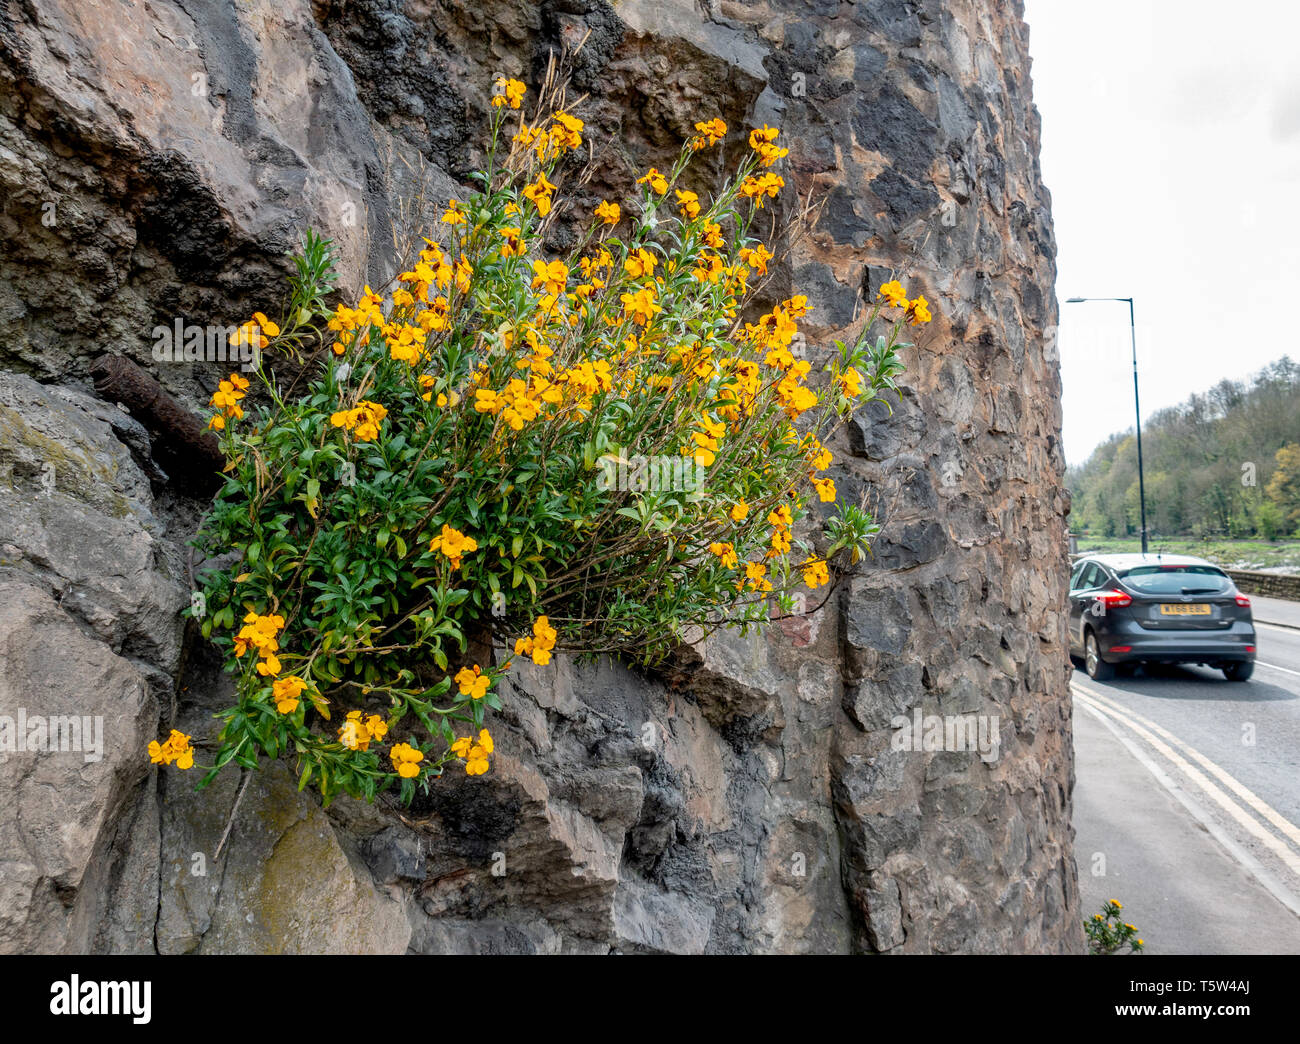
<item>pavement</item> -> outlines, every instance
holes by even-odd
[[[1076,700],[1074,721],[1077,782],[1074,797],[1075,846],[1083,915],[1092,916],[1111,898],[1123,903],[1122,917],[1139,929],[1147,954],[1300,954],[1300,921],[1244,868],[1184,807],[1177,792],[1155,783],[1148,762],[1124,746],[1122,732],[1113,732],[1110,722]]]
[[[1300,602],[1250,595],[1253,618],[1257,621],[1300,630]]]

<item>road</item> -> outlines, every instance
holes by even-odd
[[[1263,623],[1257,608],[1258,659],[1254,676],[1246,683],[1228,683],[1219,672],[1197,667],[1154,667],[1127,678],[1097,683],[1077,669],[1073,680],[1076,766],[1075,814],[1076,852],[1084,911],[1089,915],[1112,897],[1124,903],[1124,918],[1138,927],[1150,953],[1300,953],[1300,630]],[[1300,620],[1299,606],[1272,615],[1274,619]]]

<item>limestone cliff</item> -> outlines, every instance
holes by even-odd
[[[1073,770],[1062,609],[1066,576],[1058,372],[1047,332],[1055,326],[1054,245],[1020,4],[969,0],[625,0],[224,0],[0,0],[0,714],[102,716],[103,756],[0,754],[0,952],[710,951],[1078,952],[1082,947],[1069,813]],[[92,392],[89,364],[104,352],[130,357],[197,411],[228,366],[154,362],[155,326],[233,324],[277,301],[287,252],[308,224],[337,241],[346,288],[392,273],[398,251],[474,165],[492,80],[503,73],[536,83],[550,54],[579,45],[570,70],[592,138],[604,149],[593,200],[675,153],[696,119],[780,126],[791,147],[786,180],[822,210],[815,230],[784,253],[772,295],[809,294],[809,355],[823,351],[896,267],[935,304],[936,320],[908,352],[901,402],[861,419],[837,452],[842,495],[867,495],[884,526],[871,568],[817,613],[752,639],[714,638],[669,671],[643,677],[613,663],[528,668],[509,689],[491,775],[447,780],[407,812],[343,802],[327,810],[296,792],[284,765],[242,781],[234,771],[197,797],[185,776],[152,771],[142,750],[165,727],[205,734],[228,692],[211,654],[184,627],[194,564],[184,546],[203,507],[158,468],[156,432]],[[998,717],[999,755],[891,750],[892,718],[914,712]]]

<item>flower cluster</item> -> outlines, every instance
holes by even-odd
[[[247,321],[238,328],[231,342],[234,347],[247,344],[260,350],[267,347],[270,339],[279,335],[281,331],[279,325],[269,320],[262,312],[256,312],[251,320]]]
[[[419,765],[424,759],[424,753],[416,747],[406,743],[394,744],[390,751],[390,759],[399,777],[406,779],[412,779],[418,777],[420,770]]]
[[[372,742],[381,743],[389,730],[387,723],[379,716],[374,714],[363,717],[363,712],[358,710],[349,711],[343,724],[338,731],[338,741],[351,751],[367,750]]]
[[[285,625],[285,618],[279,614],[261,615],[251,610],[244,618],[244,625],[234,639],[235,656],[241,659],[250,648],[256,650],[258,657],[255,668],[257,673],[264,677],[278,675],[282,669],[277,654],[279,650],[278,633]]]
[[[479,665],[475,664],[459,671],[454,679],[462,696],[467,696],[473,699],[483,699],[491,683],[491,677],[483,673]]]
[[[225,712],[217,763],[255,767],[259,757],[297,756],[301,785],[370,798],[393,786],[407,803],[456,761],[473,777],[488,771],[494,747],[484,719],[502,706],[496,684],[512,664],[466,663],[466,650],[505,647],[546,667],[557,649],[654,661],[670,651],[685,629],[761,625],[798,604],[794,592],[832,587],[862,558],[877,527],[865,510],[837,493],[829,444],[857,407],[895,389],[902,329],[929,321],[929,306],[890,281],[852,342],[810,349],[799,330],[812,305],[800,292],[751,307],[773,276],[779,232],[757,237],[764,204],[785,189],[779,130],[755,127],[731,177],[687,175],[690,162],[728,136],[721,118],[701,119],[675,159],[643,171],[629,195],[573,211],[560,195],[566,156],[586,146],[584,122],[556,95],[526,119],[524,84],[501,77],[491,98],[492,137],[471,195],[448,202],[431,236],[416,244],[390,289],[335,307],[324,305],[329,250],[310,239],[277,347],[317,340],[319,373],[306,368],[299,398],[289,396],[259,367],[272,403],[250,424],[216,426],[230,466],[201,540],[211,559],[236,548],[241,561],[203,581],[210,608],[202,627],[227,653],[227,669],[237,676],[238,704]],[[629,482],[597,481],[605,462],[651,461],[652,478],[632,462]],[[244,390],[232,380],[220,402],[222,425]],[[867,333],[886,310],[893,316],[883,337]],[[562,236],[549,235],[558,207],[567,219]]]
[[[1129,953],[1141,953],[1144,947],[1144,941],[1138,934],[1138,929],[1130,923],[1121,921],[1118,914],[1124,907],[1118,900],[1112,899],[1102,905],[1101,912],[1093,914],[1091,918],[1083,922],[1091,953],[1107,955],[1119,952],[1126,947]]]
[[[927,300],[922,296],[909,300],[905,289],[899,281],[892,280],[882,285],[877,294],[889,308],[903,308],[906,320],[912,325],[918,326],[931,321],[932,317]]]
[[[380,424],[387,415],[387,409],[383,405],[362,399],[354,408],[334,412],[329,419],[332,426],[346,429],[360,442],[372,441],[378,438]]]
[[[210,429],[218,431],[224,430],[228,419],[239,419],[243,417],[243,410],[239,403],[245,397],[250,382],[238,373],[231,373],[228,377],[220,382],[218,388],[211,398],[209,405],[216,407],[220,411],[212,416],[207,426]]]
[[[750,147],[758,153],[760,166],[770,167],[777,161],[788,155],[788,149],[774,145],[779,134],[779,130],[764,125],[764,127],[751,131],[749,138]]]
[[[431,538],[428,549],[430,553],[439,552],[449,560],[452,569],[460,569],[464,556],[478,550],[478,544],[474,539],[448,525],[444,524],[440,535]]]
[[[520,109],[526,90],[526,85],[520,81],[500,76],[495,82],[496,91],[491,100],[492,107],[499,107],[508,105],[510,109]]]
[[[486,728],[479,731],[478,740],[468,737],[457,739],[451,746],[452,753],[465,761],[466,774],[472,776],[485,774],[490,767],[487,756],[494,752],[493,740]]]
[[[287,714],[292,713],[298,708],[301,696],[307,687],[306,681],[300,677],[292,675],[276,679],[273,683],[273,699],[276,704],[278,713]]]
[[[517,639],[514,649],[516,655],[529,655],[535,664],[543,666],[548,664],[559,633],[551,626],[548,617],[543,614],[534,622],[532,635]]]
[[[194,761],[191,737],[173,728],[167,740],[160,744],[156,741],[149,742],[148,751],[152,764],[176,765],[178,769],[187,770],[193,767]]]

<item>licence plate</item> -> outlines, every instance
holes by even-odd
[[[1161,603],[1160,608],[1161,615],[1170,616],[1211,615],[1211,605],[1203,603],[1173,604]]]

